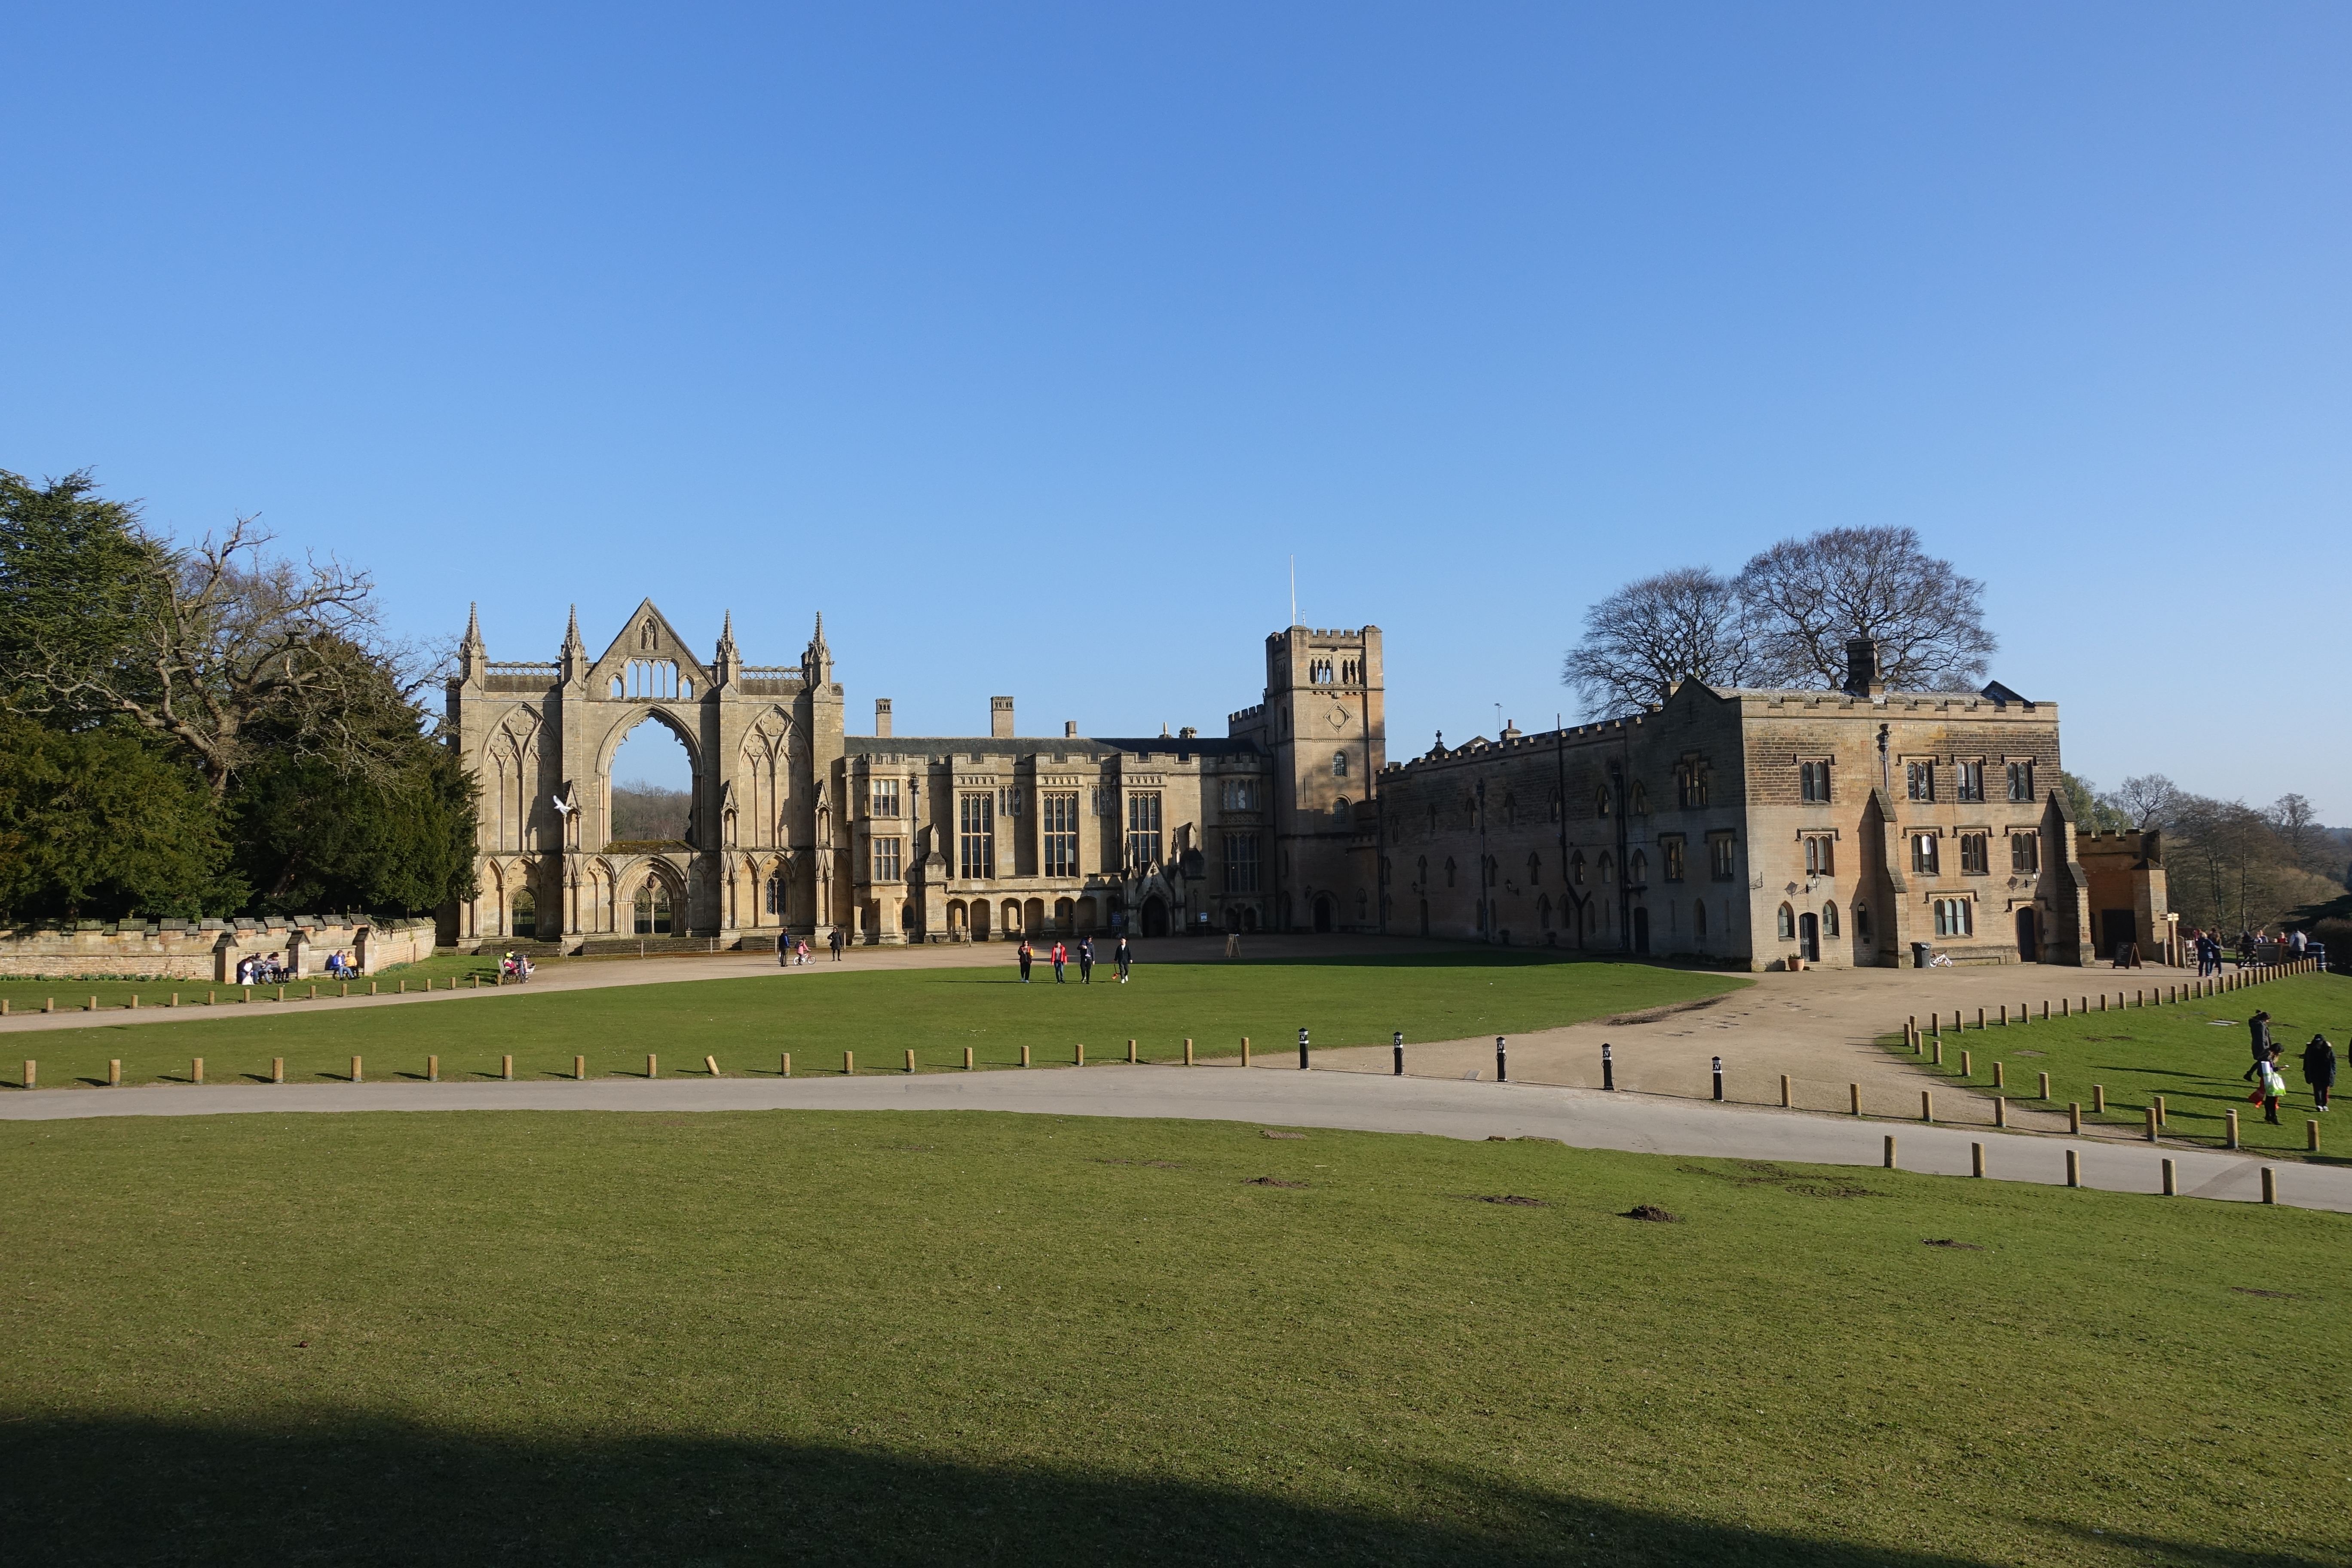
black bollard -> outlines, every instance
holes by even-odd
[[[1392,1037],[1393,1066],[1393,1076],[1404,1077],[1404,1050],[1402,1031],[1395,1031]]]
[[[1723,1068],[1722,1058],[1718,1056],[1712,1058],[1712,1098],[1718,1102],[1725,1100]]]
[[[1298,1065],[1301,1071],[1309,1068],[1309,1036],[1307,1027],[1301,1026],[1298,1035]]]
[[[1603,1080],[1601,1088],[1605,1090],[1613,1091],[1615,1088],[1613,1070],[1613,1062],[1611,1044],[1604,1042],[1601,1053],[1601,1059]]]
[[[1499,1035],[1496,1038],[1496,1078],[1498,1082],[1507,1081],[1507,1037]]]

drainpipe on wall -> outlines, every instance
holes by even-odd
[[[1492,909],[1487,890],[1487,820],[1486,780],[1477,781],[1475,793],[1481,848],[1480,861],[1476,870],[1476,882],[1478,898],[1481,907],[1481,927],[1485,940],[1491,944],[1496,941]]]
[[[1582,949],[1581,913],[1580,898],[1570,878],[1564,762],[1564,727],[1561,714],[1555,714],[1556,764],[1556,804],[1558,815],[1559,875],[1564,892],[1563,909],[1574,925],[1573,935],[1576,948]]]

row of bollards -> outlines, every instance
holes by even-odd
[[[2064,1150],[2065,1172],[2064,1184],[2072,1189],[2084,1187],[2083,1152],[2074,1148]],[[2265,1166],[2260,1168],[2261,1203],[2274,1205],[2279,1201],[2276,1167]],[[2179,1196],[2178,1170],[2173,1157],[2161,1159],[2161,1196]],[[1979,1179],[1988,1176],[1987,1145],[1979,1141],[1970,1143],[1970,1176]],[[1889,1133],[1884,1138],[1883,1163],[1886,1170],[1899,1169],[1897,1136]]]
[[[2318,971],[2317,961],[2306,959],[2239,973],[2113,994],[2115,1010],[2174,1005],[2224,994],[2273,979]],[[1916,1014],[1905,1025],[1905,1042],[1915,1056],[1933,1050],[1936,1062],[1941,1063],[1940,1041],[1944,1028],[1939,1012],[1931,1014],[1927,1029],[1921,1029]],[[2073,998],[2060,997],[2058,1016],[2062,1020],[2077,1013],[2087,1015],[2095,1011],[2091,995],[2084,994]],[[1951,1027],[1956,1034],[1967,1032],[1963,1010],[1955,1009]],[[2032,1020],[2031,1005],[2020,1003],[2015,1021],[2021,1025]],[[1988,1026],[1987,1008],[1978,1007],[1975,1028],[1981,1033]],[[1999,1024],[2005,1028],[2011,1021],[2008,1004],[1999,1005]],[[2098,993],[2095,1012],[2109,1011],[2109,993]],[[2045,1022],[2052,1016],[2050,1002],[2045,999],[2041,1005],[2041,1016]]]

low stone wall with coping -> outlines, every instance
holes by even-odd
[[[179,979],[232,984],[240,960],[274,954],[294,975],[308,978],[324,974],[329,955],[341,950],[359,974],[431,957],[435,947],[435,924],[429,918],[377,920],[362,916],[300,916],[257,919],[90,922],[0,930],[0,977]]]

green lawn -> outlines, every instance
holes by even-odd
[[[2332,1347],[2352,1290],[2352,1226],[2344,1215],[1950,1179],[1323,1131],[1272,1142],[1249,1126],[952,1113],[462,1113],[0,1122],[7,1291],[0,1297],[0,1516],[17,1563],[1727,1563],[1884,1568],[2160,1562],[2271,1568],[2352,1559],[2342,1442],[2352,1373]],[[1658,1205],[1680,1224],[1620,1217]]]
[[[2051,1073],[2051,1109],[2080,1101],[2087,1121],[2141,1128],[2154,1096],[2165,1097],[2168,1138],[2219,1147],[2225,1143],[2225,1111],[2239,1110],[2242,1146],[2269,1154],[2303,1157],[2306,1121],[2322,1123],[2322,1162],[2352,1156],[2352,1112],[2340,1121],[2315,1113],[2300,1072],[2301,1048],[2314,1033],[2325,1033],[2336,1046],[2340,1062],[2352,1067],[2352,978],[2307,973],[2217,996],[2168,1005],[2098,1013],[1945,1036],[1940,1068],[1924,1053],[1915,1058],[1895,1035],[1881,1043],[1930,1074],[1991,1094],[1993,1063],[2006,1067],[2004,1095],[2039,1107],[2037,1073]],[[2287,1049],[2283,1069],[2290,1089],[2278,1127],[2266,1124],[2242,1076],[2251,1062],[2246,1021],[2257,1008],[2271,1012],[2273,1038]],[[2095,1085],[2106,1089],[2106,1115],[2094,1113]],[[1962,1077],[1961,1051],[1970,1052],[1973,1076]]]
[[[284,1057],[289,1081],[345,1077],[355,1053],[370,1077],[421,1076],[435,1054],[444,1079],[497,1075],[502,1054],[515,1055],[517,1076],[570,1076],[574,1054],[585,1056],[589,1074],[643,1073],[647,1053],[658,1056],[663,1072],[701,1072],[708,1055],[729,1075],[777,1072],[788,1050],[796,1073],[841,1071],[844,1051],[856,1052],[858,1070],[901,1070],[908,1047],[925,1069],[960,1069],[966,1045],[980,1067],[1017,1067],[1024,1044],[1039,1065],[1070,1061],[1082,1042],[1093,1061],[1122,1057],[1131,1037],[1148,1059],[1180,1059],[1187,1036],[1202,1058],[1234,1054],[1245,1036],[1255,1051],[1292,1055],[1301,1025],[1324,1047],[1383,1043],[1398,1029],[1412,1042],[1528,1030],[1721,994],[1750,983],[1719,973],[1467,949],[1370,958],[1139,965],[1125,987],[1098,965],[1094,985],[1053,984],[1047,964],[1024,986],[1011,965],[748,977],[561,993],[517,991],[488,999],[306,1011],[303,1002],[222,1005],[223,1017],[167,1024],[136,1022],[19,1036],[21,1052],[37,1058],[43,1085],[103,1084],[110,1058],[121,1059],[125,1083],[184,1080],[201,1056],[208,1082],[267,1079],[272,1058]]]

